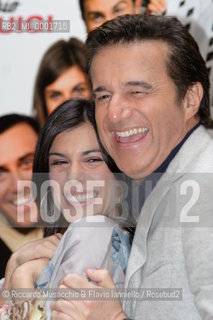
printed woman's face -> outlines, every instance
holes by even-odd
[[[79,98],[90,99],[91,97],[91,92],[89,83],[87,75],[77,66],[72,66],[66,70],[52,83],[46,87],[44,92],[47,111],[48,115],[52,113],[56,108],[64,102],[71,99],[75,98]]]
[[[93,127],[89,124],[85,123],[77,127],[60,133],[53,141],[49,154],[49,172],[51,183],[55,186],[52,189],[52,195],[55,203],[69,223],[85,216],[101,214],[110,215],[113,213],[115,207],[116,181],[112,173],[107,166],[102,157]]]

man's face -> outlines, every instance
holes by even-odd
[[[98,27],[107,21],[115,18],[118,16],[128,14],[132,14],[136,13],[134,5],[132,0],[85,0],[84,3],[84,18],[87,29],[88,32]]]
[[[166,62],[168,58],[169,49],[165,43],[158,41],[145,41],[143,42],[117,45],[106,47],[97,53],[93,59],[91,67],[91,76],[96,106],[96,119],[100,136],[104,146],[115,161],[120,169],[134,179],[139,180],[156,170],[163,162],[178,143],[182,140],[185,135],[198,121],[189,113],[186,98],[180,103],[178,103],[175,86],[171,78],[167,75]]]
[[[10,128],[1,134],[0,135],[0,209],[0,213],[5,215],[8,220],[16,226],[27,227],[32,224],[30,213],[30,211],[34,210],[34,214],[37,215],[37,211],[35,203],[33,202],[29,187],[23,190],[22,185],[18,187],[17,182],[25,180],[29,181],[29,186],[30,186],[32,175],[33,158],[38,136],[29,124],[21,123]],[[21,223],[17,223],[17,216],[20,211],[24,212],[24,218],[25,222]]]

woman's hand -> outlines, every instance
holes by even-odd
[[[44,270],[46,266],[49,261],[49,258],[38,258],[40,259],[31,260],[19,266],[13,273],[10,279],[10,283],[9,284],[10,288],[17,289],[33,289],[35,280],[37,279]]]
[[[122,309],[121,304],[119,299],[109,300],[105,299],[101,300],[96,299],[92,300],[62,300],[62,299],[53,303],[51,307],[51,320],[93,320],[122,320],[126,318],[126,317]],[[93,290],[100,290],[100,288],[108,288],[115,289],[115,286],[107,270],[87,270],[86,272],[88,277],[94,282],[95,282],[99,285],[97,286],[89,282],[78,275],[74,274],[67,275],[60,283],[59,288],[70,289],[76,290],[80,288],[88,289]]]
[[[3,285],[3,289],[5,288],[9,288],[10,286],[10,279],[15,270],[22,265],[27,262],[33,260],[43,258],[50,260],[54,254],[57,247],[62,236],[62,235],[58,233],[58,234],[48,237],[34,241],[32,241],[27,244],[23,246],[15,252],[12,255],[8,262],[5,275],[5,280]]]

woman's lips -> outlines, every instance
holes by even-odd
[[[94,192],[79,193],[71,194],[65,194],[65,197],[68,202],[72,205],[77,206],[75,205],[80,205],[80,206],[89,204],[93,202],[98,196],[98,193],[93,191]]]

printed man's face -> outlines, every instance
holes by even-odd
[[[0,155],[1,153],[0,162],[0,213],[4,215],[10,222],[16,226],[26,227],[33,224],[31,220],[30,211],[37,215],[37,209],[31,195],[30,189],[32,174],[33,158],[38,136],[29,124],[21,123],[10,128],[1,134],[0,135]],[[19,223],[17,218],[19,212],[24,212],[24,223]],[[23,189],[22,181],[29,181],[29,188]],[[18,187],[18,182],[20,183]]]

